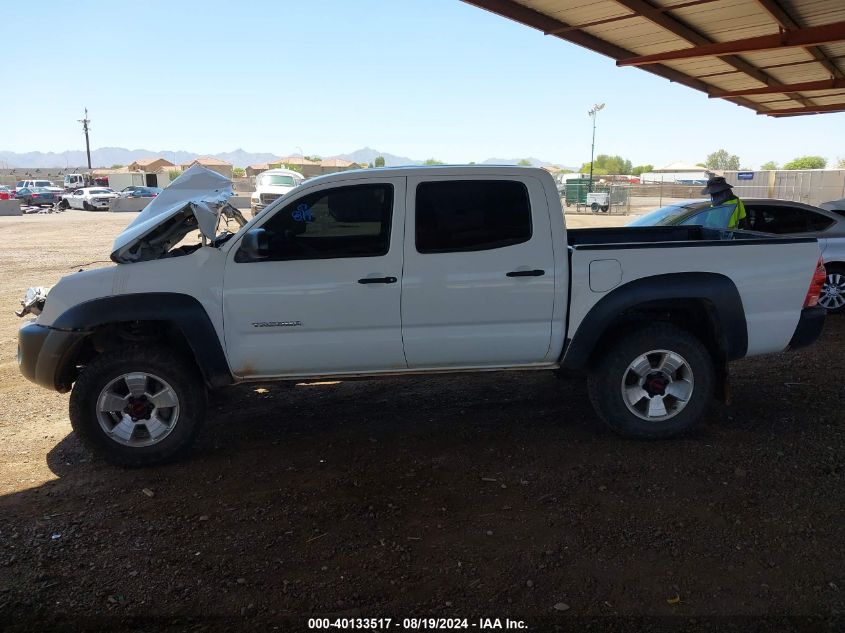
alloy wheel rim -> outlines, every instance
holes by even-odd
[[[818,303],[823,307],[827,309],[838,309],[845,306],[845,274],[831,272],[827,274],[826,280],[823,286]]]
[[[130,372],[117,377],[107,384],[101,391],[96,404],[96,413],[100,426],[110,439],[122,445],[137,448],[154,445],[165,439],[173,430],[178,422],[180,409],[178,397],[171,385],[161,378],[153,374],[145,372]]]
[[[659,422],[668,420],[678,415],[688,405],[694,390],[694,379],[691,366],[685,358],[676,352],[658,349],[647,352],[634,359],[628,366],[623,375],[621,383],[621,394],[624,402],[629,411],[640,419],[650,422]]]

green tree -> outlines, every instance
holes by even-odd
[[[593,175],[609,175],[630,174],[633,168],[630,160],[624,159],[620,156],[613,156],[601,154],[595,158],[593,169]],[[585,163],[580,170],[581,173],[590,173],[590,163]]]
[[[647,165],[642,165],[634,166],[631,171],[631,175],[638,176],[644,173],[653,171],[654,166],[650,164],[645,164]]]
[[[760,169],[763,170],[777,170],[778,168],[778,163],[775,161],[769,161],[761,165]]]
[[[827,160],[820,156],[803,156],[794,159],[785,164],[782,169],[789,170],[818,169],[826,168]]]
[[[527,159],[523,158],[524,159],[519,160],[517,164],[519,166],[531,166],[532,163]]]
[[[838,158],[836,166],[839,169],[845,169],[845,158]]]
[[[120,164],[113,164],[112,166],[111,164],[111,169],[119,169],[124,167],[126,165]]]
[[[318,155],[314,155],[310,156],[304,156],[303,158],[306,160],[314,162],[320,162],[323,158]]]
[[[233,176],[241,178],[246,176],[246,172],[244,168],[238,167],[234,167],[233,170]]]
[[[298,172],[298,173],[302,173],[302,169],[301,166],[295,164],[289,163],[283,163],[283,167],[286,169]]]
[[[445,164],[444,162],[434,158],[430,158],[426,160],[425,160],[423,164],[426,165],[441,165]]]
[[[181,170],[177,169],[174,168],[167,171],[169,179],[171,182],[177,178],[182,174]]]
[[[740,166],[740,160],[738,156],[729,154],[726,150],[720,149],[707,156],[705,163],[705,168],[720,170],[738,170]]]
[[[375,158],[374,165],[376,167],[384,167],[385,165],[385,160],[383,156],[378,156]]]

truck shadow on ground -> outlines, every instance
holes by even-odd
[[[821,344],[804,352],[739,362],[733,367],[734,404],[713,407],[702,425],[687,437],[656,443],[625,441],[599,427],[582,383],[531,372],[286,386],[275,384],[238,386],[211,399],[208,422],[192,454],[181,461],[154,468],[122,470],[92,459],[71,433],[46,456],[57,481],[0,498],[7,529],[0,530],[0,564],[9,580],[0,580],[0,608],[23,614],[103,614],[108,617],[202,614],[241,618],[334,614],[483,613],[546,617],[562,601],[577,615],[714,616],[773,612],[806,615],[843,612],[841,497],[845,440],[841,387],[843,322],[830,319]]]

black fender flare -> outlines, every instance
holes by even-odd
[[[213,387],[226,386],[234,381],[219,337],[204,307],[196,298],[185,294],[152,292],[148,293],[136,293],[104,297],[82,302],[70,308],[60,315],[51,326],[55,329],[69,331],[91,331],[95,328],[113,323],[136,321],[156,321],[169,323],[175,326],[183,335],[206,382]]]
[[[677,300],[705,301],[709,308],[708,318],[715,330],[719,346],[726,360],[735,360],[746,356],[748,344],[747,322],[740,294],[734,282],[727,276],[717,273],[695,272],[684,272],[650,276],[626,283],[612,290],[595,304],[586,315],[564,350],[561,365],[568,369],[578,369],[587,366],[593,352],[613,321],[624,313],[650,303]]]

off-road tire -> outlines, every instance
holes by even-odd
[[[665,439],[686,432],[698,422],[713,398],[715,379],[713,359],[705,346],[696,336],[681,328],[669,323],[653,323],[635,329],[611,342],[605,351],[591,366],[588,378],[588,388],[590,399],[597,414],[610,429],[623,436],[638,439]],[[686,406],[673,417],[662,421],[641,419],[627,408],[622,389],[622,382],[630,364],[639,356],[653,350],[666,350],[681,355],[692,369],[693,389]]]
[[[190,361],[161,347],[140,347],[133,346],[121,348],[101,354],[83,369],[72,390],[69,405],[69,414],[72,427],[80,440],[98,456],[114,464],[122,466],[147,466],[173,459],[187,451],[201,429],[205,415],[207,395],[204,383],[197,369]],[[132,372],[146,372],[165,379],[176,393],[179,404],[179,417],[172,431],[158,443],[142,447],[130,447],[112,440],[99,423],[96,410],[98,397],[106,385],[119,376]]]

